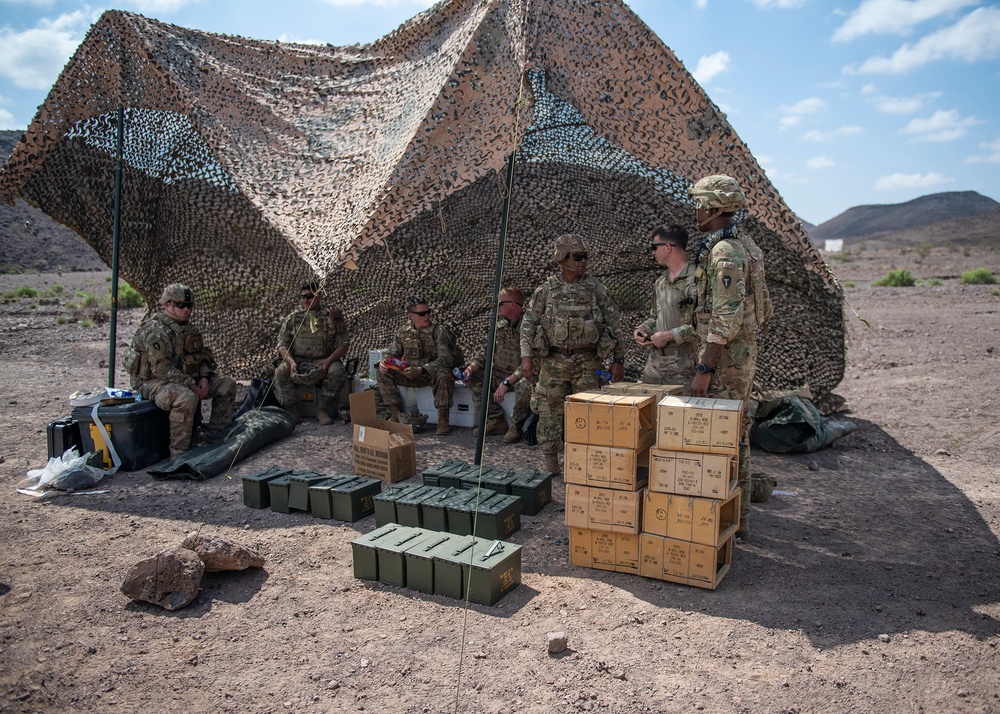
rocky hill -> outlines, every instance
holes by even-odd
[[[53,220],[41,211],[21,200],[17,200],[13,206],[0,202],[0,273],[83,271],[98,270],[107,267],[97,254],[74,232]],[[23,131],[0,131],[0,166],[4,163],[20,139]]]
[[[851,208],[830,220],[807,231],[817,244],[829,239],[843,239],[847,244],[877,237],[892,242],[935,240],[931,237],[923,238],[925,229],[938,240],[961,236],[960,227],[973,230],[977,235],[996,223],[1000,203],[973,191],[935,193],[900,204],[858,206]],[[890,238],[893,233],[905,233],[907,237]],[[1000,233],[1000,229],[993,229],[993,235]],[[955,220],[959,223],[949,227]],[[929,230],[937,224],[937,229]]]

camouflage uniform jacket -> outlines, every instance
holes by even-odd
[[[523,315],[517,321],[512,323],[505,318],[498,318],[494,344],[494,368],[502,373],[505,378],[515,374],[518,378],[522,377],[520,369],[520,331]],[[477,356],[472,362],[481,370],[485,370],[485,351]]]
[[[411,366],[424,367],[433,377],[442,370],[451,371],[462,358],[452,331],[443,325],[434,325],[421,329],[415,328],[409,320],[394,337],[386,354],[406,359]]]
[[[156,380],[180,384],[192,389],[197,378],[210,375],[214,368],[214,358],[208,347],[204,345],[200,330],[190,323],[179,323],[163,312],[159,312],[144,322],[134,336],[132,346],[141,358],[137,375],[132,378],[132,387],[136,388],[145,381]]]
[[[754,291],[751,287],[751,260],[762,261],[762,253],[749,236],[740,235],[736,226],[711,233],[699,251],[699,260],[695,275],[697,298],[694,314],[694,324],[702,342],[724,345],[739,337],[755,338],[758,322]],[[766,296],[766,284],[762,288]]]
[[[331,321],[326,313],[319,310],[309,310],[299,307],[288,316],[283,323],[279,334],[278,347],[290,350],[295,360],[322,360],[328,357],[338,348],[348,344],[348,332],[336,332]]]
[[[670,278],[669,270],[665,270],[657,280],[654,286],[654,304],[649,316],[642,324],[648,334],[667,331],[672,333],[673,340],[665,349],[683,348],[683,351],[693,351],[697,348],[698,336],[692,323],[692,318],[696,296],[694,267],[688,263],[672,282]],[[653,352],[662,352],[654,347]],[[686,299],[690,302],[682,304]]]
[[[552,350],[573,352],[593,350],[602,359],[614,358],[622,359],[624,355],[624,342],[622,334],[620,314],[614,300],[605,286],[594,278],[586,275],[574,283],[566,283],[560,275],[552,275],[535,290],[521,324],[520,347],[522,357],[545,357]]]

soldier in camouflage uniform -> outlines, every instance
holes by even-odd
[[[687,387],[696,362],[698,337],[691,323],[695,298],[694,269],[688,262],[686,254],[688,235],[684,228],[673,224],[668,228],[658,227],[651,238],[650,248],[657,263],[666,269],[657,280],[654,287],[654,303],[649,317],[633,330],[634,341],[641,347],[648,348],[647,361],[640,380],[645,383],[683,385]]]
[[[279,336],[278,352],[283,362],[275,369],[274,382],[277,399],[298,424],[302,417],[295,385],[314,386],[319,385],[317,420],[322,425],[330,425],[338,411],[341,394],[348,378],[342,360],[349,348],[349,338],[340,308],[334,308],[325,314],[321,308],[323,294],[316,282],[302,284],[299,297],[302,304],[284,320]]]
[[[452,370],[461,362],[462,358],[453,333],[445,325],[431,325],[431,308],[423,297],[415,296],[409,299],[406,306],[409,320],[396,334],[385,355],[405,359],[409,365],[403,370],[392,369],[384,358],[379,362],[376,374],[378,388],[389,411],[391,421],[398,421],[401,402],[399,386],[419,388],[432,385],[438,414],[437,435],[450,434],[450,414],[455,386],[455,380]]]
[[[191,443],[196,409],[200,408],[200,401],[212,399],[211,418],[207,429],[209,433],[219,430],[233,420],[236,384],[233,378],[216,372],[214,358],[209,348],[204,344],[199,329],[189,322],[194,300],[192,289],[182,284],[176,283],[167,286],[161,296],[162,311],[145,320],[135,334],[129,349],[124,352],[125,368],[131,378],[131,388],[169,413],[170,433],[170,456],[175,457],[189,450]]]
[[[699,180],[688,190],[696,206],[698,227],[710,233],[699,247],[695,275],[697,300],[694,313],[694,325],[701,341],[701,353],[691,385],[691,395],[743,400],[745,408],[752,389],[758,352],[757,332],[771,315],[771,303],[764,276],[762,252],[750,236],[735,225],[734,213],[747,207],[745,195],[735,180],[725,175],[712,175]],[[738,533],[745,537],[749,534],[749,516],[751,493],[749,434],[751,419],[745,410],[739,453],[738,481],[742,492],[741,523]]]
[[[561,473],[558,457],[563,445],[564,400],[568,394],[599,387],[597,371],[603,369],[605,360],[610,360],[612,381],[620,381],[624,375],[624,345],[618,308],[606,287],[586,273],[588,257],[587,246],[579,235],[566,234],[555,242],[553,260],[560,265],[560,272],[550,277],[535,290],[521,325],[521,373],[529,379],[536,374],[535,358],[539,359],[538,380],[531,403],[539,417],[537,432],[538,444],[543,455],[542,470]]]
[[[496,327],[490,389],[491,397],[488,401],[486,432],[489,436],[503,434],[506,444],[520,441],[523,425],[530,413],[531,380],[522,377],[520,366],[520,328],[524,311],[525,295],[519,288],[509,287],[500,291],[498,309],[499,317]],[[463,377],[467,381],[477,408],[482,408],[481,403],[484,381],[485,353],[481,353],[463,371]],[[501,404],[509,390],[515,391],[515,402],[511,417],[512,423],[508,429]]]

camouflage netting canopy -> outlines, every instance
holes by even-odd
[[[581,233],[591,242],[589,271],[610,286],[629,329],[649,311],[656,270],[646,247],[657,225],[679,222],[698,236],[686,187],[705,174],[726,173],[738,179],[751,201],[744,223],[764,250],[776,313],[763,346],[758,382],[770,389],[809,384],[819,394],[830,391],[844,375],[844,337],[840,288],[790,211],[726,119],[673,54],[621,0],[444,0],[375,43],[345,47],[282,44],[188,30],[117,10],[104,13],[71,59],[0,175],[0,200],[22,198],[77,232],[110,264],[118,109],[125,108],[120,264],[122,277],[154,303],[164,285],[180,280],[197,290],[196,314],[225,369],[241,377],[255,376],[271,362],[280,319],[295,306],[299,283],[317,277],[349,316],[354,355],[385,345],[402,321],[405,296],[418,293],[431,300],[438,320],[458,327],[466,354],[481,350],[489,319],[505,189],[505,159],[516,155],[502,282],[530,291],[552,272],[551,243],[561,232]],[[643,357],[630,341],[628,372],[637,376]]]

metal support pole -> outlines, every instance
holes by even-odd
[[[486,347],[485,362],[482,373],[484,382],[480,405],[474,464],[481,465],[484,446],[489,399],[492,399],[491,388],[497,319],[499,306],[498,302],[502,280],[506,238],[510,214],[516,151],[508,155],[505,183],[506,194],[502,213],[494,279],[492,308]]]
[[[117,134],[115,184],[113,218],[113,237],[110,320],[109,347],[108,387],[113,388],[115,384],[117,315],[118,307],[118,281],[121,204],[123,149],[124,123],[124,107],[119,107],[117,113]]]

